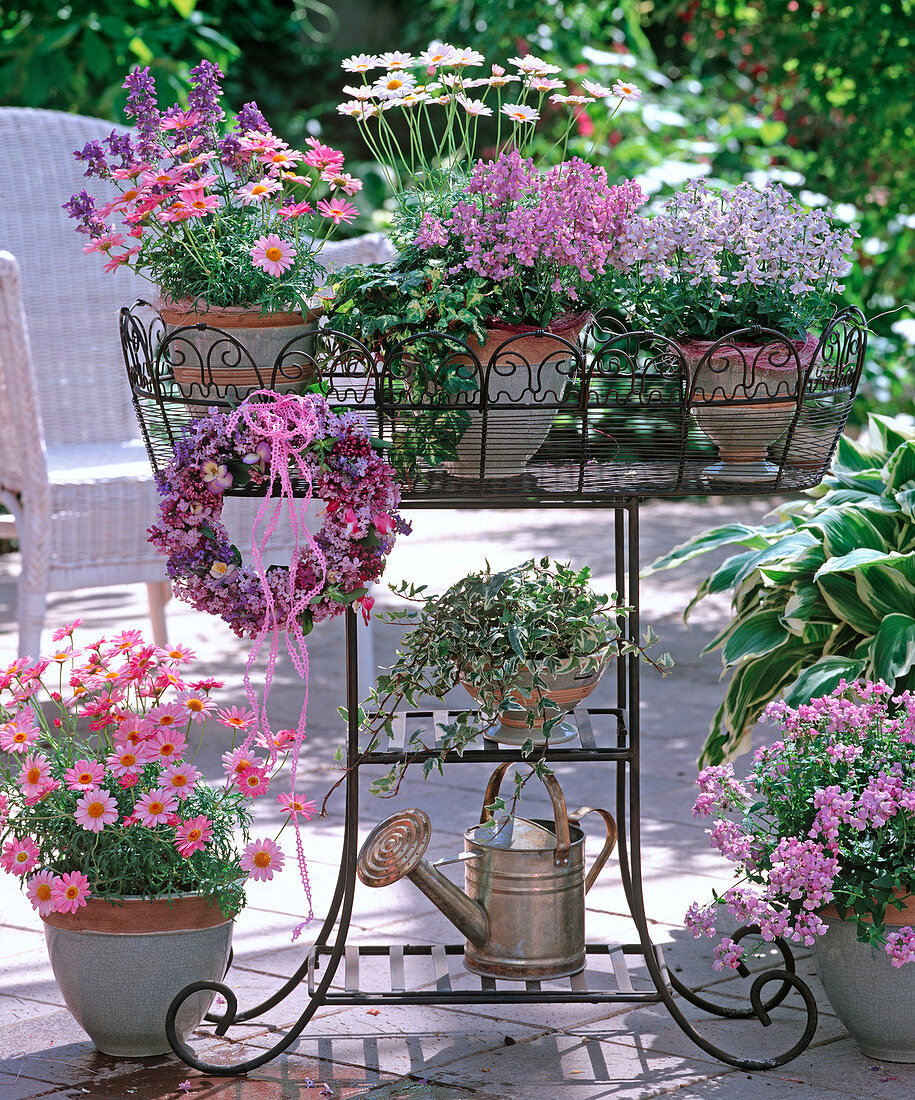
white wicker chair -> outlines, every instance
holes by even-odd
[[[147,529],[155,517],[157,497],[147,457],[139,436],[119,345],[117,319],[119,307],[149,293],[148,285],[127,270],[107,275],[96,257],[81,254],[85,239],[76,233],[61,204],[81,188],[105,202],[108,185],[85,179],[72,151],[111,132],[111,123],[66,113],[22,108],[1,108],[0,113],[0,246],[9,251],[0,252],[0,499],[13,514],[23,554],[18,585],[19,653],[38,655],[48,592],[140,582],[147,583],[154,639],[166,641],[164,606],[170,593],[161,556],[147,543]],[[327,262],[334,265],[388,259],[389,244],[377,234],[328,249]],[[226,512],[227,524],[238,533],[252,516],[256,501],[234,499]],[[29,185],[38,166],[40,186]]]

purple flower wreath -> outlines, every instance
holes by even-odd
[[[401,492],[363,417],[352,412],[334,413],[321,395],[295,396],[259,391],[232,412],[214,412],[189,424],[175,448],[173,460],[156,478],[162,498],[158,521],[150,530],[150,541],[168,558],[167,571],[178,596],[196,608],[221,616],[238,636],[259,637],[273,629],[307,635],[313,625],[359,602],[366,617],[373,601],[367,597],[367,585],[380,577],[397,534],[410,531],[396,511]],[[252,533],[253,568],[245,566],[220,519],[226,488],[262,487],[266,494]],[[263,568],[262,555],[285,502],[296,539],[290,566]],[[326,502],[324,525],[316,536],[308,532],[292,499],[291,469],[311,487],[304,500],[313,496]],[[270,509],[269,497],[279,485],[281,499]]]

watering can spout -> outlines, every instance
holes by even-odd
[[[427,861],[422,858],[430,840],[432,827],[428,815],[420,809],[407,809],[394,814],[375,827],[365,841],[357,862],[357,872],[361,881],[371,887],[385,886],[405,877],[409,878],[424,894],[460,931],[477,948],[483,947],[489,937],[489,923],[485,910]]]

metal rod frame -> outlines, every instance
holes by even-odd
[[[816,1030],[817,1010],[812,992],[796,973],[789,945],[776,940],[784,964],[755,974],[749,994],[750,1008],[717,1005],[686,986],[664,966],[662,951],[652,941],[645,911],[642,886],[640,822],[640,666],[635,652],[617,662],[617,706],[588,713],[617,716],[615,749],[557,748],[547,752],[548,761],[604,761],[615,768],[616,813],[621,881],[639,944],[615,945],[613,949],[642,958],[654,987],[649,990],[588,990],[584,982],[574,982],[569,990],[542,990],[537,982],[515,982],[512,989],[499,988],[484,978],[479,989],[455,990],[443,979],[432,988],[382,991],[330,990],[344,952],[354,904],[358,826],[359,771],[363,765],[400,760],[403,752],[360,754],[358,740],[357,619],[354,611],[345,612],[347,735],[344,840],[336,886],[325,921],[298,969],[276,992],[252,1008],[239,1012],[236,995],[225,982],[205,981],[189,984],[174,998],[167,1015],[166,1032],[173,1050],[186,1064],[202,1072],[224,1076],[244,1074],[271,1061],[294,1044],[320,1005],[346,1005],[550,1003],[663,1003],[673,1020],[698,1048],[727,1064],[746,1070],[763,1070],[784,1065],[807,1048]],[[190,994],[204,989],[221,994],[227,1004],[221,1016],[207,1016],[221,1037],[232,1024],[255,1020],[304,984],[309,994],[308,1004],[291,1029],[270,1048],[233,1066],[202,1061],[176,1033],[177,1011]],[[765,1028],[771,1024],[769,1012],[793,990],[802,997],[805,1013],[803,1032],[791,1048],[767,1058],[746,1057],[726,1051],[703,1036],[681,1010],[676,995],[713,1015],[733,1019],[755,1019]],[[615,584],[622,603],[632,608],[624,624],[628,638],[639,639],[639,498],[634,496],[603,503],[612,511]],[[465,759],[486,763],[522,759],[519,750],[481,748],[465,755]],[[442,947],[396,947],[404,955],[462,955],[463,946],[451,944]],[[393,945],[360,946],[357,957],[391,955]],[[588,957],[611,952],[608,945],[588,944]],[[759,929],[743,928],[734,935],[737,941]],[[763,989],[776,982],[776,991],[763,1000]],[[738,973],[751,976],[742,963]]]

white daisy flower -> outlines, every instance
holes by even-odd
[[[614,83],[611,94],[623,100],[631,101],[635,101],[641,98],[642,92],[632,83],[618,80]]]
[[[492,110],[482,100],[471,100],[464,96],[458,96],[457,101],[464,109],[468,115],[474,116],[487,117],[492,116]]]
[[[448,64],[454,67],[476,67],[482,65],[485,61],[484,55],[471,49],[463,48],[454,48]]]
[[[523,58],[512,58],[508,61],[523,73],[536,76],[548,76],[562,71],[559,66],[552,65],[537,57],[527,53]]]
[[[518,104],[504,104],[501,109],[514,123],[535,123],[540,117],[537,111],[527,106]]]
[[[345,72],[366,72],[378,67],[380,63],[376,56],[367,54],[358,54],[343,60],[341,66]]]
[[[446,43],[438,42],[433,42],[426,50],[419,54],[417,64],[433,69],[451,64],[451,57],[456,51],[454,47]]]
[[[374,99],[377,94],[372,87],[365,85],[359,86],[343,86],[343,92],[356,99],[361,100]]]
[[[612,95],[612,91],[599,83],[585,79],[584,78],[581,82],[583,88],[588,94],[597,98],[605,98]]]
[[[414,66],[416,63],[416,58],[411,54],[398,51],[382,53],[378,59],[379,64],[383,67],[389,70],[402,69]]]
[[[413,90],[416,85],[416,77],[400,70],[393,70],[375,81],[373,88],[374,94],[383,99],[399,99]]]

